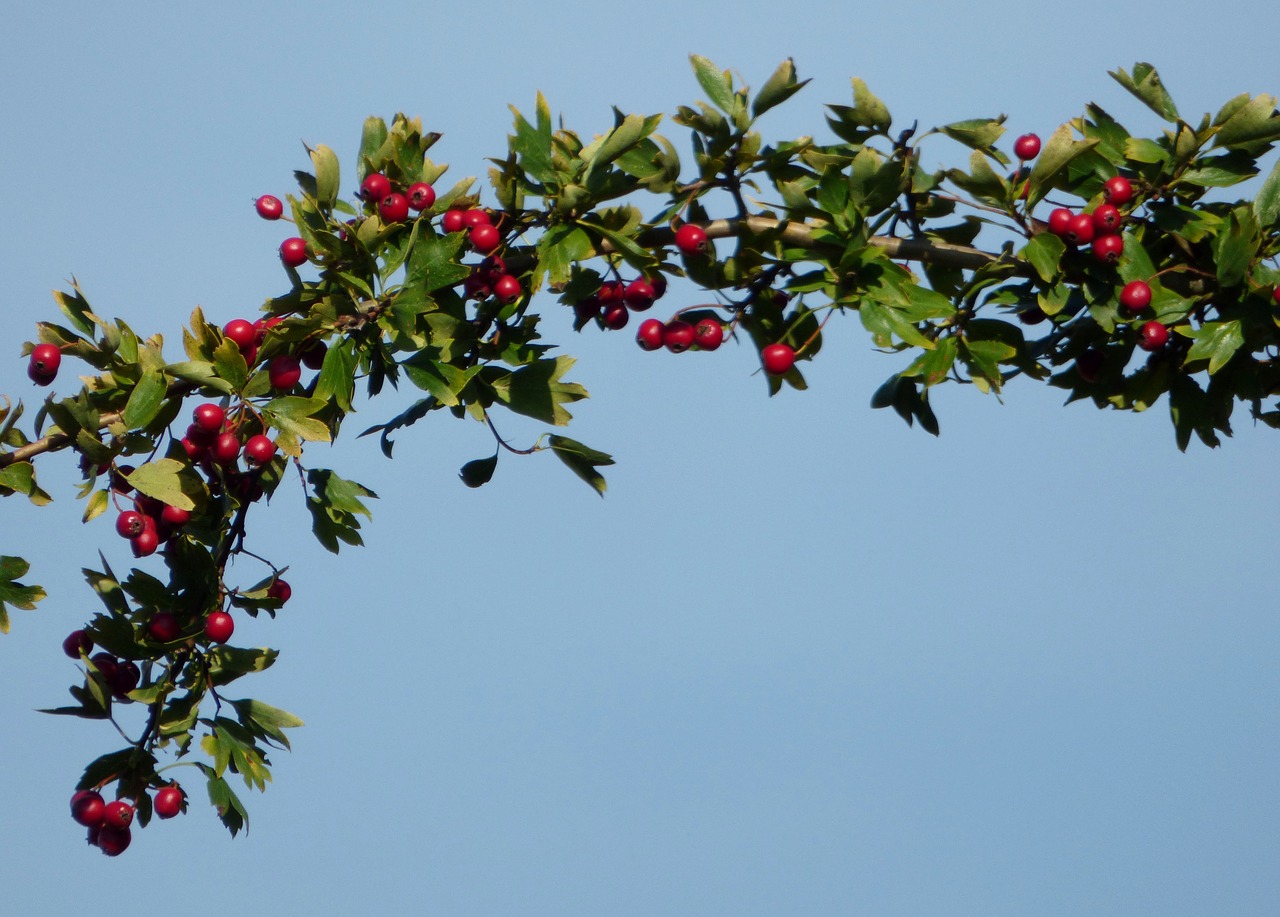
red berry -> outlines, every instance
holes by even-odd
[[[641,322],[637,332],[637,342],[643,350],[652,351],[660,348],[663,344],[663,322],[655,318],[650,318]]]
[[[1152,291],[1148,283],[1142,280],[1135,280],[1125,285],[1118,298],[1120,305],[1129,311],[1138,312],[1145,308],[1150,304],[1152,297]]]
[[[721,322],[713,318],[703,318],[694,327],[694,342],[700,350],[714,351],[722,344],[724,337],[724,328]]]
[[[1049,215],[1048,225],[1050,232],[1060,237],[1065,237],[1070,229],[1071,223],[1075,215],[1072,211],[1066,208],[1057,208]]]
[[[244,319],[234,319],[223,326],[223,336],[234,342],[243,354],[255,346],[256,342],[256,329],[252,323]]]
[[[762,361],[765,371],[772,375],[783,375],[793,368],[795,360],[795,354],[793,349],[785,343],[773,343],[764,347],[761,352]]]
[[[131,840],[131,831],[127,828],[116,828],[104,825],[99,828],[90,828],[90,842],[98,847],[108,856],[114,857],[120,855],[129,847]]]
[[[262,195],[256,200],[255,205],[256,210],[259,216],[267,220],[277,220],[281,218],[283,214],[283,204],[279,199],[271,195]]]
[[[662,298],[667,289],[668,283],[664,274],[658,273],[648,278],[647,278],[654,291],[654,300]]]
[[[85,827],[93,827],[101,825],[105,812],[105,803],[102,797],[98,792],[91,790],[80,790],[73,795],[70,802],[72,819]]]
[[[1138,347],[1148,352],[1158,350],[1166,344],[1169,338],[1169,331],[1162,323],[1153,320],[1143,324],[1139,331]]]
[[[421,211],[432,207],[436,199],[436,195],[432,186],[424,182],[418,182],[411,185],[407,190],[407,198],[409,206],[415,211]]]
[[[236,434],[229,432],[217,435],[209,451],[214,462],[220,465],[228,465],[234,463],[240,453],[240,442]]]
[[[1094,229],[1091,216],[1082,213],[1073,215],[1067,229],[1064,239],[1070,244],[1078,246],[1090,243],[1094,237]]]
[[[474,208],[462,212],[462,223],[465,228],[472,229],[482,225],[491,225],[491,220],[487,211],[479,208]]]
[[[484,259],[480,265],[476,268],[475,273],[483,277],[491,283],[495,283],[503,276],[507,274],[506,264],[504,259],[495,255],[490,255]]]
[[[299,382],[301,375],[300,361],[292,355],[283,354],[272,358],[268,366],[269,380],[272,388],[279,390],[287,390],[292,388]]]
[[[284,316],[275,315],[277,316],[268,316],[254,321],[255,335],[255,343],[261,345],[264,341],[268,332],[272,329],[281,324],[284,320]]]
[[[636,279],[626,286],[623,296],[625,303],[634,311],[644,311],[651,307],[656,297],[654,287],[645,279]]]
[[[191,511],[170,505],[165,505],[161,512],[160,521],[174,529],[181,528],[189,522],[191,517]]]
[[[190,459],[194,462],[198,462],[207,454],[208,444],[198,443],[188,436],[182,438],[180,442],[184,450]]]
[[[1130,201],[1133,196],[1133,190],[1131,182],[1125,177],[1120,174],[1107,180],[1104,185],[1104,195],[1108,203],[1118,206],[1122,206]]]
[[[41,343],[35,345],[30,354],[30,371],[43,376],[48,376],[51,380],[56,374],[60,366],[62,356],[60,348],[56,345],[51,343]]]
[[[614,280],[602,283],[597,295],[602,306],[607,306],[616,303],[625,302],[625,294],[626,286],[620,281]]]
[[[701,227],[694,224],[685,223],[675,232],[675,243],[678,249],[686,256],[695,256],[700,255],[707,250],[707,234]]]
[[[602,320],[605,326],[613,330],[619,330],[627,325],[629,318],[629,313],[624,303],[619,302],[611,304],[603,309]]]
[[[692,345],[694,338],[694,327],[689,323],[679,319],[672,319],[665,324],[663,331],[663,345],[670,351],[674,353],[682,353]]]
[[[1094,239],[1091,246],[1093,257],[1100,262],[1111,264],[1117,263],[1124,249],[1123,236],[1113,234],[1100,236]]]
[[[361,184],[361,195],[367,202],[379,202],[392,192],[392,187],[388,178],[380,173],[374,173],[367,176]]]
[[[154,521],[149,517],[144,517],[144,527],[143,531],[131,539],[131,550],[135,558],[147,557],[156,552],[159,546],[159,534]]]
[[[211,403],[204,403],[196,407],[193,412],[193,419],[197,427],[201,430],[208,433],[216,433],[220,431],[225,420],[225,411],[221,406]]]
[[[94,643],[84,629],[78,629],[71,632],[63,641],[62,647],[65,654],[72,659],[80,659],[82,654],[87,655],[92,651]]]
[[[301,237],[290,237],[282,242],[279,248],[279,254],[282,261],[287,266],[296,268],[306,263],[308,259],[308,255],[306,242]]]
[[[174,783],[157,790],[154,800],[154,812],[160,819],[171,819],[181,813],[184,799],[184,794],[178,784]]]
[[[504,274],[493,283],[493,294],[504,304],[515,302],[524,293],[519,280],[512,275]]]
[[[487,254],[497,249],[501,241],[501,235],[497,229],[488,223],[475,226],[470,230],[468,238],[472,249],[482,254]]]
[[[459,232],[464,228],[463,217],[464,211],[454,209],[446,211],[442,218],[441,226],[445,233],[450,233]]]
[[[321,369],[328,349],[326,342],[317,340],[304,345],[298,355],[303,366],[313,370]]]
[[[247,461],[259,465],[269,463],[274,457],[277,450],[276,444],[266,435],[258,434],[250,438],[245,445],[244,452]]]
[[[137,665],[130,661],[121,661],[108,681],[113,694],[117,699],[125,700],[130,692],[136,688],[140,680],[141,674]]]
[[[222,611],[213,611],[206,620],[205,629],[206,637],[212,642],[220,644],[226,643],[231,637],[234,631],[234,620],[229,613]]]
[[[267,593],[269,597],[278,600],[282,605],[290,600],[292,592],[291,587],[288,582],[280,578],[276,578],[268,589]]]
[[[1092,220],[1097,235],[1105,235],[1118,233],[1123,217],[1118,208],[1110,204],[1101,204],[1092,212]]]
[[[161,611],[153,615],[147,625],[148,635],[154,640],[161,643],[168,643],[177,639],[181,632],[180,628],[174,615],[167,611]]]
[[[115,524],[116,531],[122,538],[131,539],[142,533],[145,527],[145,520],[143,514],[135,510],[127,510],[120,513]]]
[[[105,804],[103,823],[104,827],[124,829],[129,827],[134,817],[134,807],[123,800],[115,800]]]
[[[90,661],[105,681],[109,682],[114,677],[119,665],[115,657],[109,653],[105,652],[99,652],[90,657]]]
[[[1034,133],[1030,133],[1019,136],[1016,140],[1014,146],[1015,155],[1021,160],[1025,161],[1035,158],[1041,150],[1041,139]]]
[[[405,196],[397,193],[391,193],[382,198],[378,205],[379,215],[385,223],[398,223],[407,219],[409,211],[409,204]]]

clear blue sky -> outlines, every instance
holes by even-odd
[[[873,351],[856,318],[833,323],[806,392],[768,398],[747,347],[700,355],[641,354],[628,335],[572,334],[561,317],[548,330],[580,359],[574,376],[592,391],[569,433],[617,456],[601,501],[548,457],[504,458],[493,483],[477,492],[460,485],[456,468],[492,448],[483,428],[441,417],[404,433],[391,462],[366,438],[307,455],[380,492],[365,548],[333,558],[312,541],[300,493],[286,489],[254,522],[253,547],[291,565],[294,598],[278,622],[239,622],[237,640],[283,648],[277,667],[244,690],[305,718],[266,795],[249,794],[251,833],[231,841],[194,785],[191,814],[135,833],[132,849],[113,861],[86,847],[65,806],[83,764],[120,741],[108,727],[33,714],[63,701],[74,671],[58,643],[94,611],[78,568],[129,559],[106,520],[81,527],[70,456],[40,463],[55,507],[4,502],[0,552],[27,555],[51,597],[0,640],[0,712],[8,792],[0,822],[0,877],[7,914],[116,916],[176,907],[188,914],[570,915],[1273,914],[1280,910],[1280,676],[1275,580],[1276,434],[1241,421],[1225,448],[1177,453],[1163,402],[1144,416],[1103,413],[1027,383],[1010,385],[1003,405],[968,388],[936,393],[944,435],[936,440],[867,405],[873,389],[902,363]],[[0,69],[0,182],[5,194],[0,391],[38,401],[17,354],[36,321],[55,314],[47,292],[75,273],[97,310],[172,339],[197,303],[216,321],[246,315],[287,284],[275,254],[282,230],[253,216],[255,195],[287,192],[307,141],[335,147],[350,183],[362,118],[407,111],[446,136],[436,149],[455,175],[480,174],[505,148],[509,102],[528,110],[538,89],[586,136],[610,124],[610,109],[669,113],[699,97],[686,57],[698,51],[758,86],[786,55],[813,84],[762,125],[773,140],[824,132],[822,103],[850,101],[849,76],[862,76],[904,125],[1007,113],[1010,133],[1049,132],[1094,100],[1143,133],[1159,127],[1105,72],[1143,59],[1157,64],[1185,114],[1198,115],[1240,92],[1278,92],[1273,8],[1262,3],[882,4],[377,4],[137,4],[116,8],[53,1],[7,9]],[[351,421],[356,431],[399,410],[391,398]],[[509,424],[513,437],[533,439],[541,427]]]

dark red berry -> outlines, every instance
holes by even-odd
[[[196,407],[193,412],[193,420],[198,429],[210,434],[219,432],[222,428],[225,418],[225,411],[221,406],[211,403],[204,403]]]
[[[104,825],[99,828],[90,828],[90,842],[98,847],[108,856],[114,857],[120,855],[129,847],[131,840],[131,832],[129,828],[116,828]]]
[[[93,651],[94,643],[85,630],[78,629],[71,632],[63,641],[62,647],[65,654],[72,659],[80,659],[82,654],[87,655]]]
[[[163,787],[156,791],[153,805],[155,813],[160,819],[170,819],[181,813],[184,800],[184,793],[178,784],[174,783]]]
[[[274,457],[277,450],[276,444],[266,435],[259,434],[250,438],[245,445],[244,452],[247,461],[259,465],[269,463]]]
[[[1073,215],[1069,224],[1064,238],[1069,243],[1077,246],[1091,243],[1094,237],[1094,228],[1091,216],[1082,213]]]
[[[491,225],[491,219],[487,211],[479,208],[474,208],[462,212],[462,223],[465,228],[472,229],[482,225]]]
[[[1158,350],[1166,344],[1169,338],[1169,331],[1162,323],[1153,320],[1143,324],[1139,331],[1138,346],[1148,352]]]
[[[121,661],[112,675],[108,680],[113,695],[120,700],[127,700],[127,695],[138,686],[141,674],[137,665],[131,661]]]
[[[1094,383],[1099,379],[1104,360],[1104,356],[1101,351],[1090,348],[1081,353],[1076,359],[1076,371],[1085,382]]]
[[[290,599],[292,592],[290,584],[286,581],[277,577],[268,589],[267,593],[269,597],[277,600],[283,605]]]
[[[279,248],[279,254],[282,261],[287,266],[296,268],[306,263],[308,259],[307,243],[301,237],[290,237],[282,242]]]
[[[174,529],[178,529],[184,526],[190,521],[191,515],[191,511],[171,505],[165,505],[161,512],[160,518],[161,522]]]
[[[366,201],[374,203],[382,201],[392,190],[391,183],[387,177],[380,173],[374,173],[367,176],[361,184],[361,195]]]
[[[724,328],[720,321],[713,318],[703,318],[694,326],[694,343],[700,350],[713,351],[720,347],[724,338]]]
[[[663,345],[670,351],[674,353],[682,353],[692,345],[694,338],[694,327],[689,323],[679,319],[673,319],[665,324],[663,331]]]
[[[431,208],[435,202],[436,196],[434,189],[430,184],[423,182],[418,182],[411,185],[407,190],[407,198],[409,206],[415,211],[420,211]]]
[[[520,282],[516,277],[505,273],[493,283],[493,292],[500,302],[507,304],[514,302],[519,299],[523,292]]]
[[[647,351],[652,351],[662,347],[664,326],[661,320],[654,318],[650,318],[641,322],[637,332],[637,341],[640,347]]]
[[[206,637],[212,642],[220,644],[226,643],[231,637],[234,631],[234,620],[229,613],[222,611],[213,611],[206,620],[205,629]]]
[[[303,366],[313,370],[321,369],[328,349],[327,344],[323,341],[316,340],[304,345],[298,355]]]
[[[181,632],[179,625],[173,613],[166,611],[159,611],[152,616],[147,625],[148,635],[157,642],[168,643],[177,639]]]
[[[1101,204],[1092,211],[1092,219],[1097,236],[1118,233],[1123,217],[1118,208],[1110,204]]]
[[[127,539],[131,539],[142,533],[145,527],[144,515],[136,510],[124,510],[116,519],[115,527],[118,534]]]
[[[86,827],[95,827],[101,825],[104,817],[106,803],[98,792],[91,790],[80,790],[73,795],[70,802],[71,813],[73,820]]]
[[[1120,174],[1107,180],[1104,185],[1104,194],[1107,202],[1119,207],[1129,202],[1133,196],[1133,190],[1131,182],[1125,177]]]
[[[283,204],[279,199],[271,195],[262,195],[256,200],[255,205],[256,210],[259,216],[267,220],[277,220],[281,218],[283,214]]]
[[[464,211],[454,209],[446,211],[442,218],[441,226],[445,233],[452,233],[461,231],[464,227],[463,217]]]
[[[398,193],[391,193],[381,199],[378,206],[379,214],[383,221],[387,223],[396,223],[405,221],[408,217],[409,209],[408,200],[402,195]]]
[[[28,369],[29,377],[38,384],[48,384],[55,378],[60,365],[62,356],[60,348],[56,345],[51,343],[39,343],[34,346],[30,354],[30,361]]]
[[[651,307],[656,297],[654,287],[645,279],[636,279],[626,286],[623,297],[628,307],[635,311],[645,311]]]
[[[218,434],[209,450],[210,456],[214,462],[220,465],[228,465],[234,463],[239,455],[241,446],[239,439],[236,434],[229,432]]]
[[[269,380],[272,388],[279,390],[287,390],[292,388],[299,382],[301,375],[300,361],[292,355],[283,354],[272,358],[268,366]]]
[[[226,324],[223,328],[223,335],[237,345],[242,354],[255,347],[256,341],[256,330],[252,322],[244,319],[234,319]]]
[[[482,254],[492,253],[501,244],[501,235],[497,229],[488,223],[483,223],[472,228],[469,233],[468,240],[472,249]]]
[[[1065,237],[1070,229],[1071,223],[1075,215],[1072,211],[1066,208],[1057,208],[1049,215],[1048,225],[1049,231],[1060,237]]]
[[[1093,257],[1100,262],[1111,264],[1118,262],[1123,251],[1124,243],[1122,236],[1113,234],[1096,237],[1092,242],[1091,248]]]
[[[1014,143],[1014,153],[1021,160],[1026,161],[1035,158],[1041,150],[1041,139],[1034,133],[1030,133],[1019,136]]]
[[[629,318],[629,312],[624,303],[619,302],[611,304],[603,309],[602,320],[605,326],[613,330],[619,330],[627,325]]]

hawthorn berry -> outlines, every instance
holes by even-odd
[[[267,220],[277,220],[281,218],[283,214],[283,204],[278,198],[272,195],[262,195],[255,202],[255,208],[259,216]]]
[[[142,533],[145,527],[144,515],[136,510],[125,510],[117,517],[115,527],[118,535],[127,539],[131,539]]]
[[[384,175],[380,173],[374,173],[367,176],[361,184],[361,195],[367,202],[376,203],[381,201],[391,193],[392,189],[390,180]]]
[[[713,351],[720,347],[724,338],[724,328],[720,321],[713,318],[703,318],[694,326],[694,343],[700,350]]]
[[[406,194],[409,206],[415,211],[421,211],[432,207],[436,198],[434,188],[426,182],[417,182],[408,187]]]
[[[1033,133],[1028,133],[1018,137],[1014,144],[1014,153],[1021,160],[1026,161],[1035,158],[1039,153],[1041,149],[1041,141],[1037,134]]]
[[[240,454],[241,444],[236,434],[229,432],[218,434],[209,450],[210,456],[214,462],[220,465],[228,465],[234,463]]]
[[[1082,213],[1073,215],[1067,228],[1064,238],[1070,244],[1078,246],[1091,243],[1094,237],[1094,228],[1091,216]]]
[[[184,526],[190,521],[191,515],[191,511],[171,505],[165,505],[161,512],[160,521],[173,529],[178,529]]]
[[[283,605],[291,598],[292,592],[290,584],[286,581],[277,577],[272,583],[267,592],[269,597],[277,600]]]
[[[137,665],[131,661],[122,660],[108,681],[114,697],[120,700],[126,700],[129,693],[137,687],[141,677],[140,671]]]
[[[497,249],[501,241],[501,235],[497,229],[488,223],[483,223],[471,228],[467,238],[472,249],[481,254],[488,254]]]
[[[1169,338],[1169,332],[1166,326],[1158,321],[1152,320],[1144,323],[1139,330],[1138,346],[1145,351],[1151,352],[1159,349],[1165,345]]]
[[[292,388],[299,382],[301,375],[301,367],[300,362],[296,357],[286,354],[281,354],[271,359],[268,368],[269,381],[272,388],[279,390],[287,390]]]
[[[144,516],[144,530],[130,540],[133,557],[138,558],[149,556],[159,548],[159,533],[154,520],[148,516]]]
[[[655,318],[650,318],[641,322],[637,332],[637,343],[643,350],[652,351],[660,348],[663,344],[663,322]]]
[[[1124,245],[1123,236],[1113,234],[1095,237],[1091,245],[1092,256],[1097,260],[1104,263],[1113,264],[1118,261],[1123,251]]]
[[[256,330],[251,322],[244,319],[233,319],[223,327],[223,335],[237,345],[242,354],[246,353],[256,345]]]
[[[613,303],[604,308],[601,318],[605,326],[613,330],[619,330],[627,325],[629,318],[629,312],[623,302]]]
[[[654,300],[661,299],[667,290],[668,283],[664,274],[660,273],[656,273],[650,277],[646,278],[652,287],[654,292]]]
[[[504,259],[496,255],[490,255],[485,257],[475,272],[484,277],[492,283],[496,282],[500,278],[507,273],[507,267]]]
[[[524,292],[517,278],[508,274],[504,274],[493,283],[493,293],[501,303],[508,304],[517,301]]]
[[[1152,291],[1148,283],[1142,280],[1134,280],[1124,286],[1119,296],[1119,305],[1132,312],[1138,312],[1147,307],[1152,299]]]
[[[615,280],[603,282],[597,294],[599,300],[602,306],[607,306],[616,303],[625,302],[625,293],[626,287],[621,281]]]
[[[50,343],[35,344],[31,352],[28,373],[29,378],[38,385],[47,385],[54,381],[61,362],[61,350],[57,345]]]
[[[206,620],[205,629],[206,638],[215,643],[224,644],[230,639],[234,631],[234,620],[229,613],[219,610],[211,613]]]
[[[403,222],[408,218],[409,206],[408,200],[402,195],[398,193],[391,193],[381,199],[378,206],[379,215],[384,222],[389,223]]]
[[[651,307],[656,297],[654,287],[646,279],[636,279],[626,286],[623,297],[628,307],[635,311],[644,311]]]
[[[170,819],[181,813],[185,794],[177,783],[172,783],[157,790],[153,805],[155,813],[160,819]]]
[[[208,433],[216,433],[220,431],[225,420],[225,411],[221,406],[211,403],[204,403],[196,407],[193,412],[193,420],[198,428]]]
[[[257,465],[269,463],[275,455],[277,450],[276,444],[267,435],[259,434],[251,437],[244,446],[244,453],[247,461]]]
[[[279,247],[279,254],[283,263],[289,267],[295,268],[307,263],[308,257],[306,241],[299,237],[291,237],[284,240]]]
[[[157,642],[164,643],[172,642],[179,637],[181,630],[175,617],[172,612],[160,611],[152,616],[147,625],[148,635]]]
[[[90,843],[102,850],[105,855],[113,857],[120,855],[129,847],[131,840],[131,833],[129,828],[116,828],[106,825],[99,827],[90,828]]]
[[[672,319],[666,323],[663,329],[663,345],[673,353],[681,353],[688,349],[694,341],[694,327],[689,323],[679,319]]]
[[[441,226],[445,233],[453,233],[461,231],[464,227],[463,218],[463,211],[454,209],[445,212],[442,218]]]
[[[114,656],[104,651],[101,651],[91,656],[89,660],[97,671],[102,677],[103,680],[109,683],[114,676],[118,668],[119,664]]]
[[[1071,222],[1075,215],[1070,209],[1060,207],[1052,211],[1048,220],[1048,229],[1054,234],[1060,237],[1065,237],[1070,229]]]
[[[491,225],[491,219],[487,211],[479,208],[473,208],[462,212],[462,223],[465,228],[473,229],[481,225]]]
[[[767,373],[775,376],[784,374],[790,371],[794,365],[795,359],[795,353],[792,347],[784,343],[779,342],[767,345],[761,351],[762,364]]]
[[[323,341],[315,340],[303,345],[298,354],[300,360],[303,366],[313,370],[321,369],[328,350],[327,344]]]
[[[98,792],[91,790],[81,790],[73,794],[70,803],[72,819],[81,825],[92,828],[102,824],[106,803]]]
[[[1133,198],[1133,190],[1131,182],[1125,177],[1120,174],[1107,180],[1104,185],[1104,195],[1107,202],[1118,207],[1127,203]]]
[[[84,629],[78,629],[71,632],[64,640],[62,646],[64,652],[68,657],[78,660],[84,655],[91,653],[94,646],[93,642]]]
[[[705,230],[695,224],[685,223],[678,228],[675,234],[675,243],[678,249],[686,256],[697,256],[705,252],[707,248],[707,236]]]
[[[483,274],[476,272],[468,276],[464,281],[463,285],[466,298],[481,300],[487,299],[492,293],[492,286]]]
[[[1092,211],[1092,220],[1097,235],[1105,235],[1117,233],[1123,217],[1118,208],[1110,204],[1101,204]]]
[[[123,829],[129,827],[134,817],[134,807],[123,800],[115,800],[105,804],[103,819],[103,826]]]

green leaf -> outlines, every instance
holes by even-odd
[[[224,394],[232,394],[237,390],[232,384],[219,376],[213,363],[202,361],[190,361],[166,365],[164,373],[183,380],[193,382],[203,387],[211,388]]]
[[[603,496],[607,488],[606,480],[596,469],[601,466],[613,465],[614,461],[610,455],[588,447],[581,443],[563,436],[551,435],[548,439],[549,446],[555,453],[575,474]]]
[[[1224,287],[1236,286],[1244,279],[1261,243],[1259,228],[1251,209],[1238,206],[1231,214],[1226,226],[1219,231],[1214,243],[1214,257],[1218,282]]]
[[[1260,94],[1243,106],[1236,109],[1218,129],[1214,137],[1215,146],[1228,147],[1275,140],[1280,137],[1280,116],[1276,112],[1277,100],[1275,96]]]
[[[1271,172],[1256,196],[1252,205],[1258,222],[1263,229],[1269,230],[1275,226],[1280,216],[1280,161],[1277,161]]]
[[[1041,232],[1034,236],[1024,248],[1021,254],[1033,267],[1041,278],[1046,282],[1052,282],[1060,271],[1060,260],[1066,249],[1063,240],[1051,232]]]
[[[287,737],[283,734],[283,729],[303,727],[304,723],[300,718],[288,712],[254,699],[229,701],[246,727],[251,724],[287,748],[289,744]]]
[[[752,115],[758,117],[772,108],[784,102],[806,85],[810,81],[797,82],[795,76],[794,59],[788,58],[782,62],[757,93],[752,104]]]
[[[1239,319],[1223,322],[1208,322],[1195,332],[1194,343],[1187,353],[1184,365],[1189,365],[1204,359],[1209,360],[1208,371],[1211,376],[1225,366],[1244,343],[1244,336]]]
[[[587,397],[587,390],[577,383],[566,383],[559,381],[576,362],[572,357],[562,355],[554,359],[543,359],[491,381],[490,384],[499,400],[511,410],[557,426],[567,425],[572,415],[561,405]]]
[[[938,128],[943,134],[972,149],[997,153],[993,149],[993,145],[1005,132],[1003,125],[1006,116],[1002,115],[995,119],[971,119],[952,123]],[[996,156],[1004,163],[1004,156]]]
[[[1140,62],[1133,66],[1132,74],[1122,69],[1108,72],[1116,81],[1166,121],[1175,122],[1179,121],[1179,115],[1171,98],[1154,67],[1150,63]]]
[[[495,472],[499,454],[495,451],[494,456],[470,461],[464,464],[460,470],[459,477],[465,485],[471,488],[477,488],[489,482]]]
[[[125,476],[126,480],[140,492],[177,508],[191,511],[204,504],[207,498],[207,491],[202,481],[190,466],[178,460],[163,458],[145,463]]]
[[[926,387],[932,386],[945,381],[952,368],[958,352],[958,341],[954,336],[948,336],[937,341],[934,349],[921,354],[901,375],[905,377],[921,377]]]
[[[37,485],[34,463],[26,461],[13,463],[0,469],[0,495],[8,493],[20,493],[27,497],[34,505],[43,506],[52,502],[52,498]]]
[[[511,140],[511,148],[516,152],[521,168],[539,182],[550,182],[557,176],[552,163],[552,126],[549,108],[543,95],[539,90],[535,104],[537,127],[532,126],[514,106],[509,106],[515,118],[515,133]]]
[[[47,596],[41,586],[27,586],[17,581],[19,577],[25,576],[29,571],[29,563],[19,556],[0,556],[0,634],[8,634],[10,627],[6,604],[22,610],[34,610],[35,604]]]
[[[233,837],[243,828],[247,834],[249,817],[247,810],[223,777],[219,776],[215,770],[203,764],[196,764],[206,774],[209,799],[215,808],[221,821]]]
[[[1037,202],[1042,199],[1054,180],[1067,166],[1071,161],[1092,149],[1100,141],[1093,139],[1075,140],[1070,125],[1064,124],[1058,127],[1045,143],[1041,153],[1037,158],[1028,178],[1028,207],[1032,207]]]
[[[163,373],[152,370],[145,370],[130,395],[122,415],[123,422],[131,429],[143,429],[158,416],[167,394],[168,387]]]
[[[316,199],[324,210],[331,210],[336,202],[339,190],[340,176],[340,169],[337,156],[329,147],[322,144],[309,151],[315,172],[316,188]]]
[[[584,260],[589,257],[593,249],[590,238],[586,231],[580,227],[567,224],[559,224],[549,228],[538,241],[537,248],[540,267],[546,271],[549,283],[554,287],[558,287],[568,282],[571,276],[573,264]]]
[[[224,339],[214,351],[214,365],[218,375],[236,392],[242,390],[248,378],[248,366],[237,345],[228,339]]]
[[[323,401],[333,400],[341,412],[351,412],[355,385],[355,371],[356,367],[355,342],[348,336],[327,349],[315,387],[313,397]]]
[[[733,115],[733,94],[731,74],[727,71],[722,72],[709,59],[696,54],[691,54],[690,59],[696,78],[709,99],[726,114]]]
[[[287,396],[274,399],[262,407],[262,414],[268,424],[284,433],[296,436],[303,440],[319,442],[332,442],[332,437],[328,425],[314,416],[326,408],[328,401],[317,398],[308,398],[293,396]]]
[[[86,523],[105,512],[109,505],[109,500],[108,491],[104,489],[99,489],[94,491],[87,502],[82,521]]]
[[[362,181],[370,171],[376,171],[382,164],[376,161],[379,153],[386,142],[388,134],[387,127],[384,119],[376,116],[369,116],[364,122],[359,153],[358,175]]]

